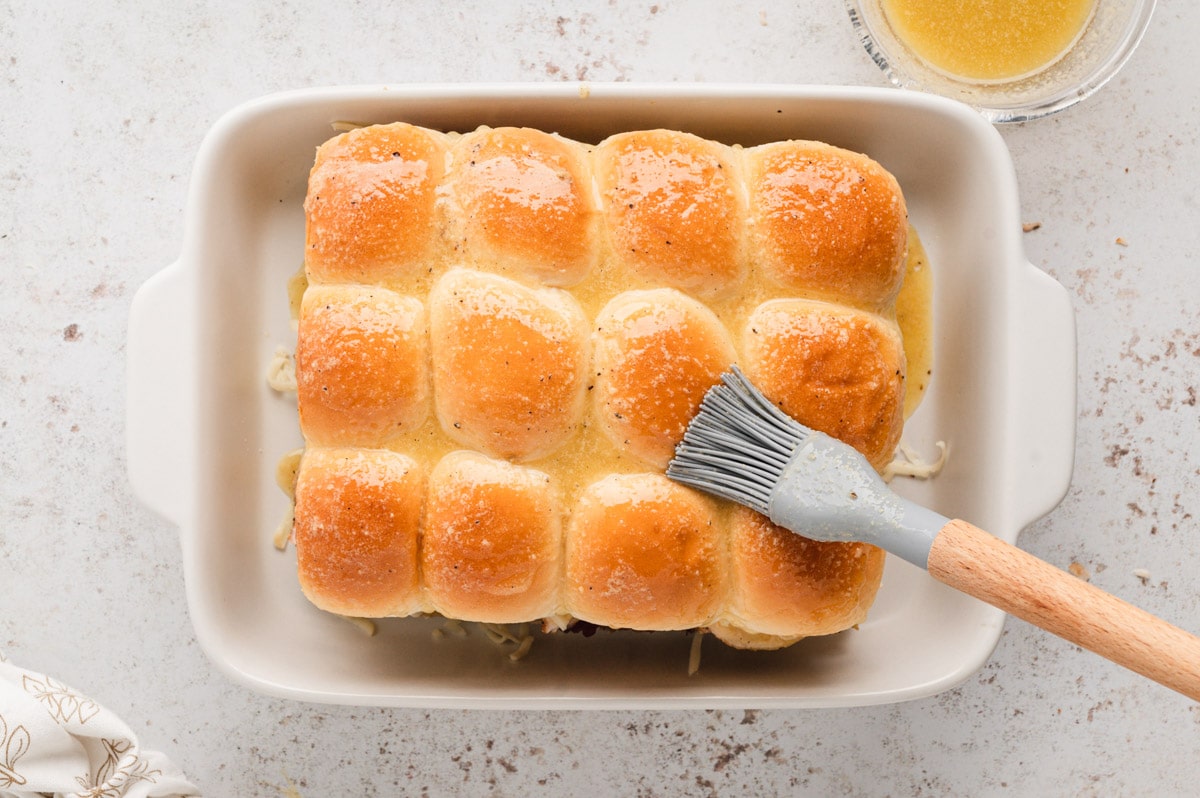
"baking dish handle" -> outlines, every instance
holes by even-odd
[[[1013,407],[1018,408],[1010,444],[1016,447],[1014,462],[1018,464],[1014,496],[1018,497],[1019,528],[1023,528],[1050,512],[1065,496],[1070,484],[1074,462],[1076,414],[1076,369],[1077,347],[1074,311],[1067,290],[1049,275],[1027,262],[1015,312],[1017,321],[1012,386]]]
[[[193,309],[188,290],[188,275],[181,261],[177,261],[150,278],[136,292],[131,307],[128,331],[126,423],[127,468],[135,495],[152,510],[177,525],[184,516],[188,492],[193,481],[187,472],[193,460],[190,450],[192,443],[188,430],[193,428],[195,394],[190,366],[193,362]]]

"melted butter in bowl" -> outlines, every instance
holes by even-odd
[[[867,53],[895,86],[944,95],[973,106],[991,122],[1017,122],[1043,117],[1074,105],[1103,87],[1131,57],[1149,24],[1156,0],[934,0],[847,0],[846,6],[855,32]]]
[[[899,38],[930,66],[953,77],[983,83],[1019,80],[1048,68],[1064,56],[1080,38],[1094,12],[1097,0],[965,0],[883,0],[882,5],[886,18]]]

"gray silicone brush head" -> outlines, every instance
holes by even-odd
[[[948,519],[912,503],[893,493],[861,454],[849,446],[792,419],[770,401],[734,365],[706,395],[696,416],[690,423],[665,474],[680,483],[749,507],[789,530],[816,540],[870,542],[925,568],[932,540]]]

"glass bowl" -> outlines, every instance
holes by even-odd
[[[1045,69],[1022,78],[1001,82],[982,82],[954,77],[931,67],[898,38],[884,12],[881,0],[847,0],[846,5],[855,31],[864,48],[893,84],[901,87],[934,93],[956,99],[974,107],[992,122],[1019,122],[1046,116],[1071,106],[1094,93],[1116,74],[1131,56],[1146,31],[1156,0],[1098,0],[1091,19],[1077,41],[1065,55]]]

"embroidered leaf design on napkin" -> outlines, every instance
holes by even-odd
[[[122,756],[129,752],[133,745],[127,740],[113,740],[101,738],[101,742],[105,753],[105,759],[99,765],[94,775],[93,784],[103,784],[111,779]]]
[[[82,790],[74,794],[80,798],[123,798],[130,785],[139,782],[156,783],[163,774],[161,770],[150,767],[150,763],[142,758],[131,741],[122,739],[116,740],[101,738],[101,743],[105,752],[105,760],[99,765],[90,782],[82,777],[75,777]]]
[[[37,678],[28,674],[23,676],[23,686],[26,692],[45,705],[52,718],[61,723],[71,723],[74,717],[81,726],[100,712],[100,707],[88,698],[77,693],[65,685],[57,682],[49,677]]]
[[[75,798],[122,798],[125,792],[124,785],[111,785],[107,784],[93,785],[89,785],[86,779],[80,777],[76,777],[76,781],[82,789],[80,791],[70,794]]]
[[[10,733],[7,722],[4,717],[0,714],[0,745],[3,749],[2,756],[0,760],[0,788],[5,788],[26,783],[26,779],[15,771],[16,763],[28,750],[31,744],[29,731],[22,725],[17,725]]]

